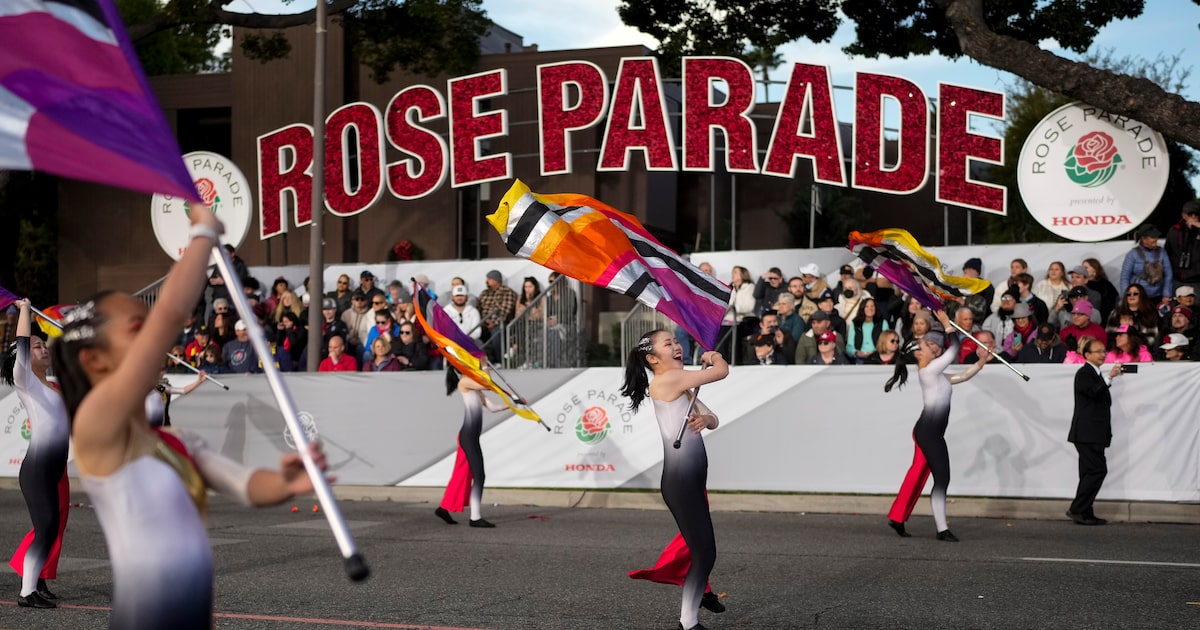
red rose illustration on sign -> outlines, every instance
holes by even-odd
[[[608,421],[606,410],[602,407],[597,406],[589,408],[585,411],[582,422],[586,431],[590,434],[602,433],[606,428]]]
[[[217,196],[217,191],[215,185],[210,179],[205,178],[201,178],[195,181],[196,189],[205,205],[210,206],[212,205]]]
[[[601,406],[594,406],[587,409],[577,423],[575,430],[577,438],[582,442],[593,445],[603,441],[609,430],[609,421],[605,408]]]
[[[1109,167],[1118,151],[1112,137],[1102,131],[1094,131],[1080,138],[1075,147],[1073,152],[1078,165],[1090,173]]]

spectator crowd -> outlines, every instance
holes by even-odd
[[[944,307],[955,323],[1007,361],[1018,363],[1084,363],[1080,347],[1093,338],[1106,344],[1106,362],[1199,361],[1197,290],[1200,286],[1200,202],[1184,204],[1179,221],[1164,234],[1149,223],[1137,228],[1134,246],[1123,258],[1119,278],[1109,278],[1099,259],[1036,261],[1037,278],[1024,258],[1010,261],[1008,279],[980,293],[945,302]],[[931,312],[867,266],[842,265],[832,286],[817,265],[809,262],[788,277],[776,266],[755,278],[746,267],[734,266],[731,273],[731,298],[723,321],[720,350],[743,365],[893,365],[905,345],[924,336],[935,322]],[[281,371],[304,371],[310,352],[320,352],[319,371],[379,371],[440,370],[443,358],[414,316],[411,293],[400,279],[385,283],[364,269],[355,283],[345,273],[337,278],[334,289],[319,298],[321,331],[308,330],[308,310],[313,307],[306,280],[298,287],[279,276],[266,292],[228,245],[257,322],[266,330],[273,361]],[[574,298],[553,284],[558,274],[549,273],[546,296],[537,278],[525,277],[520,293],[507,286],[501,273],[492,269],[482,280],[483,289],[475,294],[466,280],[455,276],[436,304],[497,363],[517,346],[515,339],[504,343],[503,330],[520,314],[555,313],[540,321],[528,316],[517,333],[527,344],[553,343],[548,354],[561,354],[560,313],[574,318]],[[168,373],[190,372],[176,360],[212,374],[261,372],[264,358],[259,357],[217,271],[212,272],[209,295],[198,304],[173,347]],[[984,274],[980,258],[970,258],[961,263],[961,275],[977,279]],[[959,362],[971,362],[978,345],[967,338],[961,344]],[[687,361],[696,347],[685,331],[676,329]],[[6,345],[15,328],[15,313],[0,324]],[[700,270],[715,275],[709,263],[700,263]],[[428,278],[418,273],[416,280],[428,286]],[[542,335],[536,326],[546,327],[553,335]]]
[[[310,352],[320,352],[319,372],[440,370],[444,360],[415,317],[411,292],[399,279],[385,284],[369,270],[363,270],[355,284],[345,273],[337,278],[334,288],[316,301],[321,311],[321,330],[313,331],[308,328],[308,312],[313,306],[307,279],[299,286],[292,286],[283,276],[275,279],[264,296],[260,281],[250,276],[244,263],[228,245],[255,318],[265,331],[272,356],[267,358],[282,371],[305,371]],[[210,291],[189,317],[170,355],[168,373],[191,372],[179,361],[211,374],[262,372],[263,360],[249,341],[246,323],[240,320],[221,277],[215,270],[210,279]],[[453,278],[448,291],[438,297],[434,307],[443,309],[451,321],[480,345],[494,362],[501,358],[502,330],[539,295],[541,286],[535,278],[525,278],[526,295],[520,296],[504,283],[500,272],[492,269],[483,280],[484,289],[475,295],[464,278]],[[429,279],[418,273],[415,279],[428,286]]]
[[[1119,278],[1109,278],[1098,259],[1039,261],[1034,268],[1024,259],[1011,260],[1008,279],[978,294],[946,301],[943,306],[954,321],[1006,361],[1017,363],[1084,363],[1082,348],[1090,338],[1106,344],[1106,362],[1200,361],[1200,348],[1197,344],[1197,290],[1200,286],[1200,204],[1192,200],[1183,206],[1180,220],[1164,234],[1151,224],[1141,225],[1135,233],[1135,245],[1123,258]],[[801,265],[790,278],[774,266],[754,280],[750,270],[736,265],[732,270],[732,293],[722,332],[722,349],[729,356],[736,349],[737,363],[746,365],[843,364],[891,365],[904,345],[927,334],[934,320],[931,312],[867,266],[841,265],[836,283],[831,286],[816,263]],[[960,262],[961,276],[979,279],[983,272],[981,259],[971,258]],[[959,362],[973,362],[977,342],[965,338],[961,346]]]

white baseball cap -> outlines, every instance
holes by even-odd
[[[247,330],[247,326],[244,320],[238,320],[234,326],[235,331]]]
[[[810,263],[803,265],[799,268],[799,272],[803,275],[820,276],[820,270],[817,264],[813,263]]]
[[[1185,347],[1189,344],[1186,336],[1178,333],[1171,333],[1166,338],[1166,342],[1161,345],[1162,350],[1168,350],[1181,347]]]

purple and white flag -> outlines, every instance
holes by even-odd
[[[160,193],[199,200],[174,137],[145,78],[112,0],[1,0],[0,5],[0,169],[33,170],[150,193]]]

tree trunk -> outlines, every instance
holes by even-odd
[[[1162,134],[1200,150],[1200,105],[1163,89],[1149,80],[1113,72],[1063,58],[1041,49],[1030,43],[997,34],[988,28],[983,18],[982,0],[935,0],[944,10],[964,54],[988,66],[1015,74],[1037,85],[1115,114],[1127,117],[1146,124]]]

